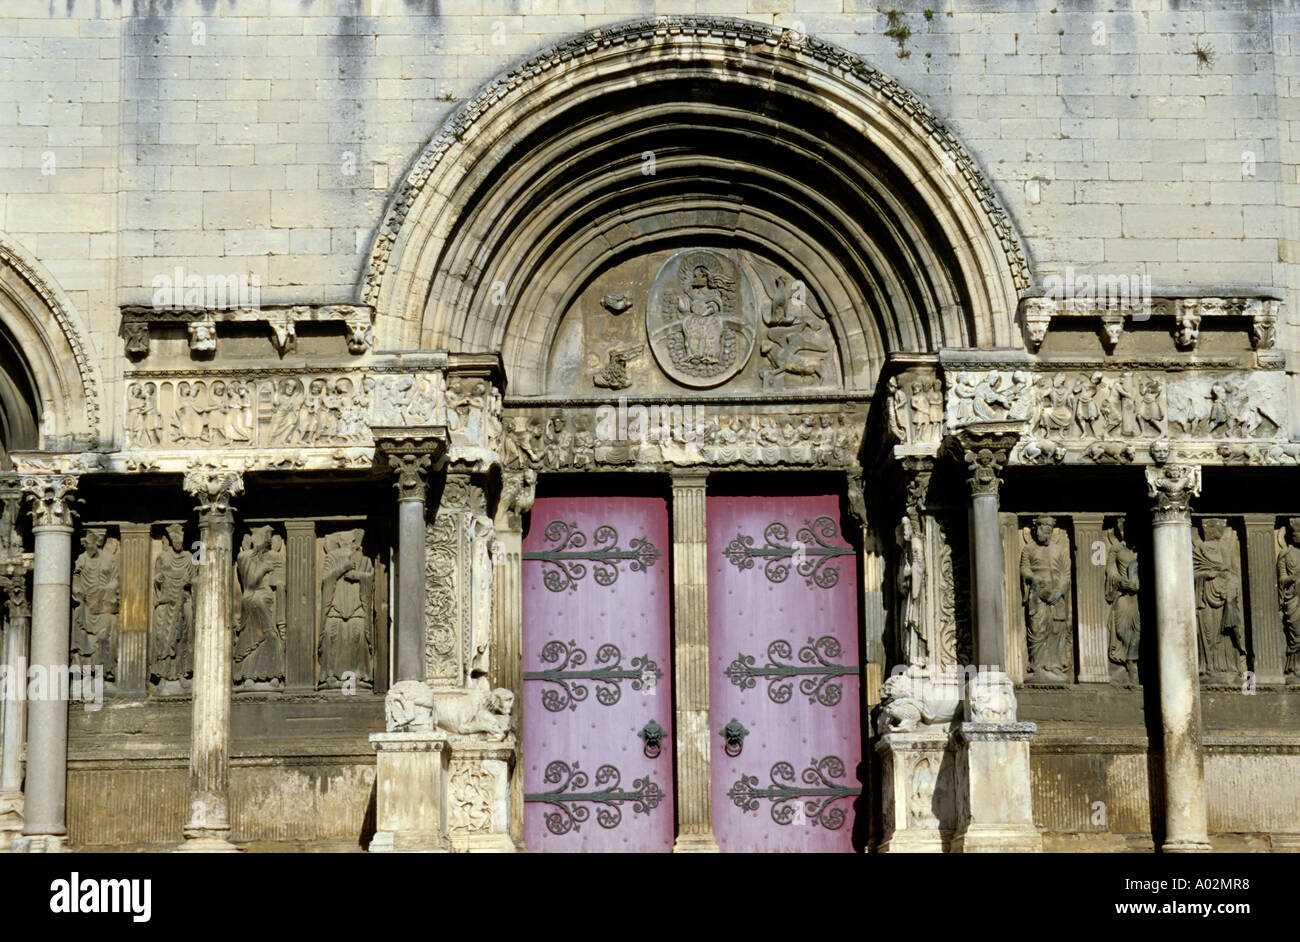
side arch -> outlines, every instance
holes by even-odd
[[[392,201],[370,254],[363,295],[377,310],[376,337],[380,347],[501,350],[516,394],[543,393],[545,358],[566,301],[564,289],[621,252],[669,238],[650,218],[677,218],[682,228],[737,245],[762,246],[805,275],[837,332],[849,388],[870,388],[888,350],[932,350],[942,346],[1014,346],[1022,343],[1013,323],[1020,295],[1030,287],[1029,267],[1009,216],[973,159],[934,113],[896,81],[835,44],[742,20],[674,16],[591,31],[549,49],[495,80],[453,117],[427,145]],[[646,154],[654,160],[652,174],[643,173]]]
[[[10,448],[58,448],[93,447],[103,436],[101,401],[102,377],[88,333],[75,307],[40,263],[8,235],[0,231],[0,329],[0,356],[4,361],[7,376],[4,389],[0,391],[0,407],[5,410],[6,433],[14,436]],[[20,416],[19,400],[26,400],[32,408],[34,429],[26,431],[26,420]]]

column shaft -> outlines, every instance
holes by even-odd
[[[708,618],[706,498],[705,474],[674,476],[672,488],[674,627],[674,667],[676,702],[675,731],[678,793],[677,808],[679,831],[674,847],[675,852],[716,852],[718,848],[711,826],[711,786],[708,655]]]
[[[8,689],[0,705],[3,717],[0,729],[0,832],[20,829],[22,822],[22,788],[23,778],[22,755],[25,724],[25,700],[19,698],[26,689],[30,609],[26,601],[25,574],[13,577],[8,623],[4,633],[3,661]]]
[[[997,494],[995,490],[991,493],[977,493],[971,498],[970,517],[973,578],[972,591],[975,603],[975,654],[977,662],[992,669],[1002,669],[1006,664],[1006,628],[1005,579]]]
[[[152,582],[151,547],[151,527],[147,524],[121,524],[121,548],[118,662],[116,669],[118,695],[125,698],[143,698],[147,692],[148,668],[148,639],[150,612],[150,589]]]
[[[426,603],[425,560],[425,501],[422,488],[419,496],[405,496],[398,500],[398,540],[397,585],[393,678],[396,683],[405,680],[423,680],[425,676],[424,651],[424,615]]]
[[[1108,609],[1105,596],[1106,558],[1097,553],[1098,546],[1104,547],[1102,514],[1077,514],[1072,518],[1074,523],[1076,590],[1078,618],[1078,679],[1080,683],[1108,683],[1111,678],[1111,666],[1109,658],[1109,633],[1107,625]]]

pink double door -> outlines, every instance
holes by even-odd
[[[711,497],[707,505],[708,544],[712,822],[715,836],[723,852],[852,852],[862,784],[861,667],[858,637],[858,563],[841,533],[838,497],[825,496]]]
[[[523,545],[524,744],[525,842],[531,852],[671,851],[674,838],[674,778],[672,722],[670,541],[667,504],[665,499],[634,497],[537,498]]]
[[[538,497],[523,546],[524,743],[525,839],[530,851],[670,851],[675,837],[671,550],[668,505],[662,498],[624,497]],[[710,736],[713,828],[721,849],[734,852],[851,851],[856,818],[862,748],[856,556],[839,531],[839,499],[829,496],[708,498]]]

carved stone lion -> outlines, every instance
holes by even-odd
[[[934,700],[935,691],[926,668],[914,664],[904,672],[894,673],[883,682],[880,689],[881,699],[880,716],[882,732],[906,732],[915,730],[918,725],[934,725],[950,721],[956,713],[957,702],[952,700]]]
[[[968,722],[983,723],[1012,723],[1016,722],[1017,704],[1013,684],[1008,675],[999,671],[982,672],[967,683],[966,718]]]
[[[463,735],[482,733],[498,740],[504,739],[510,729],[510,715],[513,708],[514,694],[506,688],[489,689],[485,681],[462,691],[435,693],[427,682],[409,680],[396,683],[389,691],[385,700],[387,728],[393,732],[432,732],[436,730]]]

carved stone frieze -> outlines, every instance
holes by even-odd
[[[1169,392],[1170,422],[1173,431],[1188,437],[1227,439],[1267,439],[1285,435],[1284,405],[1285,399],[1284,376],[1274,374],[1252,375],[1241,373],[1226,374],[1195,374],[1171,379]]]
[[[891,377],[887,384],[887,428],[896,441],[904,445],[916,445],[937,444],[942,435],[945,421],[943,392],[941,383],[932,371],[910,371]]]
[[[170,308],[127,306],[122,309],[122,322],[127,354],[134,359],[143,359],[149,355],[149,332],[151,324],[186,324],[192,350],[211,354],[217,350],[216,323],[263,323],[269,328],[276,351],[282,356],[295,347],[299,323],[339,323],[343,325],[350,354],[362,354],[371,347],[373,332],[373,310],[365,305],[327,304],[217,308]]]
[[[849,468],[856,466],[866,411],[855,403],[836,412],[728,413],[707,405],[623,405],[588,409],[522,410],[507,416],[502,465],[509,470],[529,468],[539,471],[592,470],[600,468],[669,466],[800,467]]]

